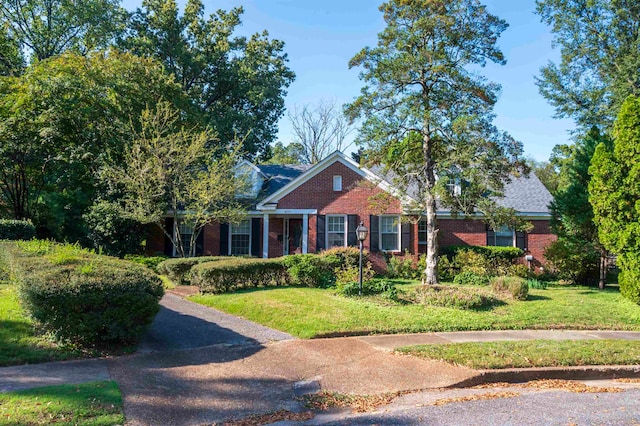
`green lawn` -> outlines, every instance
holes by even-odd
[[[0,366],[5,366],[19,364],[43,362],[47,361],[68,359],[80,356],[79,352],[69,348],[60,347],[55,344],[46,336],[40,335],[19,305],[17,294],[17,289],[15,285],[0,281]]]
[[[585,329],[640,330],[640,307],[621,297],[616,287],[602,291],[586,287],[551,286],[545,290],[531,290],[528,301],[508,301],[503,305],[490,310],[474,311],[416,305],[401,305],[375,298],[347,298],[335,295],[331,289],[321,289],[286,287],[248,290],[229,294],[192,296],[190,300],[287,332],[298,337],[305,338],[349,334],[378,333],[404,333],[436,331],[488,330],[511,329]],[[410,288],[417,284],[408,284],[398,288]]]
[[[532,340],[530,341],[514,341],[461,343],[438,345],[422,345],[400,348],[396,351],[428,359],[441,360],[452,364],[461,365],[476,369],[492,369],[542,367],[577,366],[592,365],[640,365],[640,341],[606,340],[580,340],[574,341]]]
[[[68,385],[45,387],[22,391],[0,394],[0,425],[43,425],[47,424],[66,425],[77,425],[108,426],[124,424],[124,418],[121,395],[116,382],[98,382],[79,385]]]

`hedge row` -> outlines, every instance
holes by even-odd
[[[19,286],[20,299],[27,312],[49,332],[62,341],[86,348],[98,347],[105,348],[135,343],[159,310],[159,301],[164,292],[160,279],[146,267],[114,258],[98,255],[71,245],[34,241],[4,244],[5,256],[9,257],[9,267]]]
[[[167,275],[176,285],[185,285],[190,283],[190,278],[189,273],[194,266],[201,263],[223,261],[221,260],[237,259],[232,257],[210,256],[204,256],[200,257],[178,258],[167,259],[161,262],[157,265],[156,270],[159,274]]]
[[[450,259],[456,256],[458,252],[464,250],[473,251],[482,255],[490,261],[497,260],[508,260],[512,261],[523,256],[524,252],[522,249],[514,247],[488,246],[451,245],[449,246],[444,246],[440,248],[440,255],[449,257]]]
[[[239,289],[269,286],[282,286],[294,284],[292,279],[281,259],[265,259],[233,258],[200,263],[192,267],[190,275],[192,284],[198,286],[203,293],[221,293],[234,291]]]
[[[36,233],[35,226],[30,221],[20,220],[8,220],[0,219],[0,240],[29,240],[35,237]]]

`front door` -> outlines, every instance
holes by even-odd
[[[288,219],[288,226],[289,228],[287,233],[288,237],[288,254],[302,254],[302,219]]]

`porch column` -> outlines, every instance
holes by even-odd
[[[269,214],[265,213],[263,216],[263,258],[268,258],[269,250]]]
[[[302,253],[307,255],[308,251],[308,214],[303,214],[302,231]]]

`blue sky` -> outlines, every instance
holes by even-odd
[[[204,0],[208,13],[241,5],[245,8],[240,34],[247,35],[266,29],[272,38],[283,39],[290,66],[296,74],[296,79],[289,89],[286,101],[287,108],[315,103],[321,99],[334,100],[340,104],[352,101],[358,94],[362,85],[357,70],[348,68],[348,61],[365,46],[374,46],[377,42],[377,34],[384,29],[384,22],[378,8],[381,1],[366,0]],[[559,52],[551,48],[552,36],[534,13],[535,0],[484,0],[490,12],[506,20],[510,25],[498,42],[507,59],[507,66],[488,65],[480,71],[489,79],[502,85],[502,93],[495,109],[495,124],[524,144],[525,155],[541,160],[547,160],[555,144],[569,143],[569,132],[574,127],[572,121],[553,119],[554,110],[538,92],[534,78],[549,60],[558,60]],[[292,140],[291,129],[285,113],[279,124],[278,139],[286,144]],[[141,0],[124,0],[122,5],[131,11],[140,5]]]

